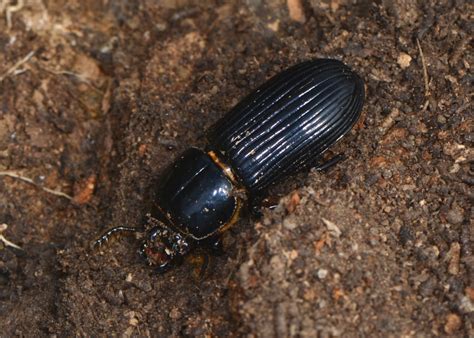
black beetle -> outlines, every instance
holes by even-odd
[[[179,260],[196,245],[203,245],[219,251],[221,234],[237,221],[243,205],[255,208],[270,185],[293,173],[312,168],[323,169],[328,163],[322,163],[322,154],[348,132],[359,118],[364,100],[364,85],[360,77],[340,61],[328,59],[317,59],[298,64],[276,75],[245,98],[212,127],[208,135],[208,145],[205,151],[195,148],[188,149],[167,169],[157,188],[153,207],[143,228],[126,227],[122,226],[110,229],[95,242],[100,245],[114,233],[127,231],[134,232],[147,232],[139,251],[149,264],[163,271]]]

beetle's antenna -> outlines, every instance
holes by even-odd
[[[145,228],[135,227],[122,226],[118,226],[112,228],[108,230],[101,236],[95,241],[93,246],[96,247],[100,246],[104,243],[108,241],[111,237],[116,235],[117,233],[124,232],[137,232],[141,233],[145,231]]]

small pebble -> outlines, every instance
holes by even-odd
[[[400,229],[399,234],[399,238],[400,242],[402,245],[406,245],[408,242],[413,240],[414,238],[413,233],[410,227],[403,225]]]
[[[397,62],[403,70],[410,66],[411,60],[412,60],[411,56],[403,52],[401,52],[398,57]]]
[[[449,223],[454,224],[459,224],[463,222],[464,220],[463,214],[463,210],[457,207],[455,207],[448,212],[446,217]]]
[[[438,114],[437,121],[438,123],[442,124],[446,124],[446,120],[447,121],[445,117],[444,116],[440,114],[439,116]]]
[[[341,231],[339,227],[333,222],[324,218],[322,218],[323,223],[325,224],[329,232],[333,237],[338,238],[339,238],[342,232]]]
[[[289,216],[291,217],[286,217],[283,221],[283,227],[289,230],[294,230],[298,225],[295,221],[294,217],[293,217]]]
[[[457,275],[459,272],[460,266],[460,259],[461,247],[459,243],[455,242],[453,243],[452,243],[448,254],[450,257],[450,259],[448,267],[448,272],[453,275]]]
[[[471,301],[474,301],[474,287],[468,287],[465,290],[466,297],[467,295]]]
[[[106,301],[110,304],[114,306],[118,306],[124,303],[124,296],[122,291],[120,290],[117,294],[112,290],[104,290],[103,295]]]
[[[428,297],[432,295],[436,289],[437,285],[437,281],[436,278],[432,277],[430,279],[429,277],[426,281],[422,282],[419,288],[419,293],[424,297]]]
[[[459,308],[462,313],[466,313],[466,314],[470,313],[474,313],[474,302],[469,299],[469,297],[465,296],[464,295],[461,299]]]
[[[445,332],[450,335],[455,333],[456,331],[460,329],[462,323],[461,318],[456,314],[452,313],[446,316],[446,323],[444,327]]]
[[[317,294],[314,289],[309,289],[307,290],[306,290],[303,296],[303,297],[306,301],[310,301],[310,302],[314,301],[317,297]]]
[[[383,178],[388,179],[390,179],[393,175],[391,171],[389,170],[384,170],[382,174]]]
[[[136,327],[138,325],[139,321],[136,315],[136,312],[134,311],[129,311],[125,313],[125,316],[129,317],[129,325]]]
[[[171,319],[176,320],[180,318],[181,318],[182,315],[178,308],[174,308],[170,311],[169,315]]]
[[[279,281],[283,280],[286,268],[285,267],[285,263],[278,255],[274,255],[270,260],[271,276],[275,281]]]
[[[167,22],[163,21],[158,21],[155,25],[156,30],[159,32],[164,32],[168,27],[168,26]]]
[[[131,326],[135,326],[134,327],[138,325],[139,322],[137,318],[135,316],[133,319],[132,317],[129,321],[129,323]]]
[[[365,184],[367,187],[371,187],[373,185],[379,180],[380,176],[378,173],[376,174],[370,174],[366,176],[365,180]]]
[[[319,269],[317,273],[318,278],[322,280],[326,278],[328,274],[328,270],[324,269]]]
[[[145,292],[149,292],[153,289],[151,283],[147,281],[141,281],[143,280],[136,282],[135,285],[137,288]]]

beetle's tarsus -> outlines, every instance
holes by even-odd
[[[336,155],[330,159],[319,165],[314,168],[318,171],[325,171],[331,168],[337,164],[345,159],[345,155],[341,153],[341,154]]]

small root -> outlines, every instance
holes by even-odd
[[[7,23],[7,27],[9,31],[10,30],[12,26],[12,17],[11,19],[12,14],[21,10],[24,6],[24,0],[18,0],[16,5],[7,5],[8,0],[3,0],[0,6],[1,8],[5,10],[5,14]]]
[[[1,233],[7,229],[8,227],[8,225],[4,223],[2,224],[0,224],[0,241],[4,243],[4,245],[8,247],[12,247],[19,250],[23,250],[21,247],[6,239]]]
[[[49,193],[58,196],[63,197],[67,199],[72,200],[73,198],[65,193],[58,190],[49,189],[49,188],[41,186],[36,183],[30,178],[21,175],[17,172],[13,171],[0,171],[0,176],[6,176],[20,180],[36,186]]]
[[[37,51],[30,51],[26,56],[17,62],[4,73],[5,74],[0,75],[0,83],[6,78],[11,75],[15,73],[21,66],[25,64],[33,57],[36,52]]]

